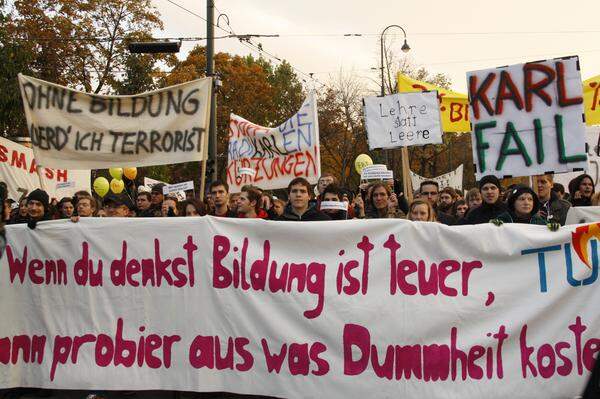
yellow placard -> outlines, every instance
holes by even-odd
[[[416,80],[402,74],[398,74],[398,92],[416,92],[432,90],[437,90],[440,101],[440,110],[442,122],[442,128],[444,132],[470,132],[471,129],[468,116],[469,107],[467,95],[444,89],[422,81]]]
[[[586,123],[588,125],[600,125],[600,75],[588,79],[583,82],[583,91],[585,111]]]
[[[442,121],[442,127],[444,132],[470,132],[470,126],[468,112],[469,108],[467,95],[444,89],[422,81],[416,80],[402,74],[398,74],[398,92],[417,92],[429,90],[438,90],[438,96],[441,100],[440,105],[440,110]],[[587,125],[600,125],[600,75],[583,81],[583,92],[586,122]]]

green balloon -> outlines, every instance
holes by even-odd
[[[108,193],[109,189],[109,183],[107,179],[103,177],[98,177],[94,180],[93,187],[93,188],[97,195],[101,197],[103,197]]]

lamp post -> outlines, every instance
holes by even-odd
[[[392,24],[386,27],[382,32],[380,38],[381,73],[381,97],[385,96],[385,80],[384,49],[384,37],[388,29],[393,28],[398,28],[404,33],[404,42],[401,49],[405,54],[410,50],[410,46],[408,45],[406,31],[399,25]],[[409,156],[407,147],[402,147],[401,150],[402,158],[403,192],[409,202],[412,202],[412,185],[410,181],[409,168],[410,168],[409,161]],[[389,163],[387,150],[385,150],[386,165]]]
[[[384,73],[385,69],[384,64],[384,37],[387,30],[394,27],[398,28],[403,31],[404,37],[404,43],[401,49],[404,53],[410,52],[410,47],[407,42],[406,31],[402,27],[398,25],[393,24],[386,27],[382,32],[380,38],[380,44],[381,66],[381,96],[385,96],[385,82]]]

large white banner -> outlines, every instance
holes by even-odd
[[[35,156],[39,163],[46,167],[81,169],[96,169],[117,166],[145,166],[203,160],[206,156],[206,140],[209,122],[211,79],[207,78],[136,95],[124,96],[106,96],[81,92],[48,82],[19,74],[19,80],[24,107]]]
[[[428,91],[415,93],[398,93],[381,97],[375,96],[363,98],[365,119],[365,124],[368,136],[369,149],[406,147],[407,146],[442,143],[441,121],[437,91]]]
[[[318,121],[316,97],[314,92],[310,92],[301,107],[299,111],[278,127],[272,128],[260,126],[250,122],[232,113],[230,117],[227,174],[227,181],[231,192],[240,192],[242,187],[249,184],[265,189],[272,189],[285,188],[291,180],[297,177],[304,177],[312,184],[316,184],[320,173],[320,154]]]
[[[450,187],[462,191],[463,183],[463,165],[460,165],[454,170],[445,174],[432,178],[427,178],[410,171],[410,175],[412,183],[412,185],[415,189],[418,188],[423,181],[436,181],[439,185],[439,189],[442,189],[446,187]]]
[[[70,389],[224,391],[292,398],[319,397],[337,399],[372,397],[441,398],[574,398],[582,392],[600,348],[600,291],[598,287],[598,225],[569,226],[552,233],[544,226],[518,225],[445,226],[440,224],[390,220],[296,223],[203,217],[199,218],[125,219],[82,219],[79,223],[56,221],[39,223],[35,231],[23,226],[7,227],[8,245],[0,267],[0,388],[21,386]]]
[[[0,137],[0,181],[6,182],[8,189],[8,198],[18,201],[24,195],[38,188],[46,190],[51,198],[59,199],[66,196],[71,196],[76,192],[80,190],[90,191],[90,170],[74,170],[43,168],[36,163],[32,149],[4,138]]]
[[[600,222],[600,206],[587,206],[585,207],[570,207],[567,214],[566,223],[568,225],[580,224],[585,223]]]
[[[587,161],[582,84],[578,57],[567,57],[476,71],[467,73],[472,129],[473,156],[476,166],[476,178],[491,174],[501,177],[535,175],[550,172],[560,173],[587,169]]]

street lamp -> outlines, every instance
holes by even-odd
[[[410,46],[408,45],[406,36],[406,32],[401,26],[393,24],[386,27],[381,34],[380,38],[381,60],[381,96],[385,96],[385,90],[384,67],[384,36],[387,30],[394,27],[401,29],[404,35],[404,43],[401,49],[405,54],[410,50]]]

